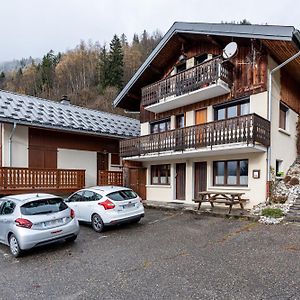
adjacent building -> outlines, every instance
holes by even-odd
[[[59,102],[51,101],[30,96],[22,95],[6,91],[0,91],[0,194],[37,190],[50,191],[56,192],[61,191],[69,192],[85,186],[92,186],[98,183],[114,183],[122,180],[122,164],[119,154],[119,140],[139,135],[139,121],[118,115],[71,105],[69,100],[64,98]],[[102,175],[104,182],[100,181]]]
[[[120,153],[125,163],[128,185],[136,184],[136,177],[140,178],[140,187],[135,186],[136,190],[145,189],[146,199],[165,201],[192,201],[200,191],[237,191],[245,193],[249,207],[266,200],[269,164],[278,176],[284,174],[297,156],[296,145],[296,125],[300,109],[300,58],[295,59],[272,75],[271,102],[268,97],[269,86],[268,81],[271,70],[298,52],[300,48],[300,33],[294,27],[282,26],[189,23],[176,22],[167,33],[114,101],[113,105],[134,111],[140,111],[141,119],[141,136],[125,140],[120,142]],[[223,54],[224,50],[232,47],[232,57],[226,58],[227,53]]]

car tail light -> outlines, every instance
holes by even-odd
[[[33,225],[32,222],[26,219],[20,218],[19,218],[15,220],[16,226],[30,229],[32,226]]]
[[[115,206],[113,202],[112,202],[108,199],[104,200],[106,201],[100,202],[97,204],[103,206],[105,210],[107,210],[115,208]]]
[[[70,216],[73,220],[75,217],[75,212],[72,208],[70,211]]]

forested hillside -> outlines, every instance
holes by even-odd
[[[67,95],[71,99],[71,103],[82,106],[122,114],[124,114],[123,110],[112,108],[112,102],[122,87],[126,84],[133,74],[161,39],[162,35],[159,31],[149,35],[145,30],[141,35],[135,34],[132,41],[128,42],[126,37],[123,33],[120,37],[114,35],[109,45],[101,45],[98,43],[87,43],[83,41],[74,49],[70,50],[65,53],[54,53],[52,50],[45,54],[40,63],[36,63],[33,59],[30,64],[25,64],[12,71],[0,72],[0,89],[31,95],[54,100],[59,100],[63,95]]]

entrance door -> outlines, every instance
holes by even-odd
[[[185,200],[185,195],[186,177],[186,164],[184,163],[179,163],[181,164],[176,164],[176,199],[179,200]]]
[[[195,168],[194,187],[194,196],[195,198],[199,198],[198,192],[206,191],[207,187],[207,163],[205,162],[196,162],[195,164]]]
[[[206,145],[206,130],[200,126],[200,127],[197,128],[195,136],[196,140],[195,141],[195,146],[197,147],[201,147]],[[197,110],[195,113],[195,125],[198,125],[203,124],[207,122],[207,109],[205,108],[206,109]]]
[[[130,188],[138,194],[141,198],[145,200],[146,198],[146,168],[129,168],[129,188]]]

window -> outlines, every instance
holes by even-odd
[[[276,171],[276,176],[281,177],[283,175],[282,172],[282,160],[276,160],[276,168],[275,173]]]
[[[287,116],[288,108],[284,105],[281,103],[280,104],[280,110],[279,123],[279,127],[282,129],[286,130],[287,128]]]
[[[118,153],[112,153],[111,156],[111,164],[114,165],[120,165],[120,157]]]
[[[156,185],[166,185],[170,184],[170,165],[168,164],[164,165],[155,165],[151,166],[151,184]]]
[[[214,185],[225,186],[247,186],[248,184],[248,160],[232,160],[230,161],[215,161],[213,164],[213,169]]]
[[[176,72],[178,73],[183,71],[186,70],[186,62],[182,63],[176,66]]]
[[[215,120],[221,120],[235,117],[240,116],[246,115],[250,113],[250,104],[249,100],[244,100],[242,101],[241,101],[229,104],[219,106],[215,108]]]
[[[64,202],[62,198],[49,198],[51,199],[46,199],[35,201],[28,202],[21,206],[21,214],[26,215],[40,215],[45,214],[56,213],[64,210],[68,208],[68,207]]]
[[[67,200],[65,201],[68,202],[79,202],[84,200],[82,200],[83,196],[83,191],[79,191],[81,192],[78,192],[74,194]]]
[[[177,115],[176,118],[176,128],[183,128],[185,125],[185,118],[184,114],[179,114],[181,115]]]
[[[164,132],[170,130],[170,119],[167,119],[163,120],[156,122],[150,124],[150,130],[151,134],[155,133]]]
[[[3,203],[1,207],[0,215],[5,215],[12,214],[14,210],[16,205],[15,204],[14,202],[10,201],[7,201],[3,202]]]
[[[133,199],[137,197],[138,197],[136,193],[131,190],[120,190],[122,191],[113,192],[109,194],[107,194],[107,197],[114,201],[121,201]]]
[[[101,199],[102,197],[102,196],[91,191],[87,191],[89,190],[85,191],[84,190],[83,199],[82,201],[97,201]]]

